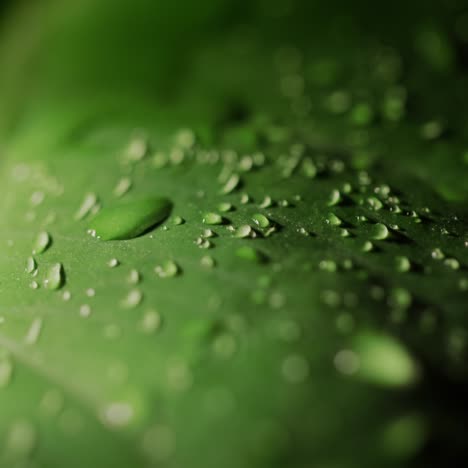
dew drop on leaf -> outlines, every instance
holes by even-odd
[[[267,257],[256,249],[252,247],[246,246],[241,246],[243,247],[239,247],[236,251],[236,256],[245,260],[246,260],[257,263],[262,263],[266,261]]]
[[[219,225],[223,223],[223,219],[221,215],[217,214],[218,213],[209,212],[204,215],[203,219],[203,223],[210,225]]]
[[[148,197],[141,199],[125,202],[103,209],[90,223],[90,229],[96,232],[97,237],[103,240],[117,240],[132,239],[139,236],[166,219],[170,213],[173,204],[166,198],[154,197]]]
[[[252,220],[253,220],[255,224],[261,228],[266,228],[270,226],[270,222],[268,218],[264,215],[259,213],[257,213],[252,216]]]
[[[387,227],[385,225],[381,223],[376,223],[378,224],[373,225],[371,229],[371,235],[373,239],[378,240],[384,240],[388,238],[389,236],[389,231]]]
[[[64,281],[64,272],[63,267],[61,263],[57,263],[52,265],[49,269],[47,273],[46,279],[44,281],[44,286],[48,289],[53,289],[51,290],[59,289],[63,285]]]
[[[41,231],[37,236],[33,246],[33,254],[39,254],[45,252],[49,247],[52,241],[52,239],[50,235],[47,231]]]

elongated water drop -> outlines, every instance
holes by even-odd
[[[238,174],[234,173],[230,177],[225,184],[221,190],[222,195],[223,194],[228,194],[235,190],[240,183],[240,178]]]
[[[342,199],[341,195],[339,190],[335,189],[331,192],[328,202],[328,206],[334,206],[340,203]]]
[[[203,222],[206,224],[211,225],[218,225],[223,223],[223,219],[222,216],[216,213],[206,213],[203,218]]]
[[[259,213],[252,215],[252,220],[253,220],[255,224],[261,228],[266,228],[270,225],[270,221],[269,220],[265,215]]]
[[[42,253],[46,251],[50,245],[52,241],[51,237],[49,233],[45,231],[41,231],[38,235],[34,243],[33,248],[33,254],[38,254]]]
[[[78,221],[84,218],[92,211],[94,207],[98,205],[98,199],[95,193],[90,193],[86,194],[78,210],[75,214],[74,219]]]
[[[90,224],[90,229],[96,231],[96,235],[103,240],[117,240],[132,239],[139,236],[166,219],[171,211],[172,204],[167,198],[153,197],[148,197],[137,200],[121,203],[108,208],[103,209]]]
[[[47,276],[44,282],[44,286],[49,289],[54,289],[52,290],[59,289],[63,284],[64,280],[64,276],[63,267],[61,263],[56,263],[50,267],[48,271]]]
[[[28,273],[32,273],[36,270],[37,266],[35,259],[33,257],[29,257],[27,260],[25,270]]]
[[[12,377],[13,371],[13,366],[12,362],[8,356],[4,356],[0,355],[0,388],[3,388],[7,386],[10,382]]]

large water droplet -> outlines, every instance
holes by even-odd
[[[44,286],[49,289],[59,289],[63,285],[64,279],[64,274],[63,267],[61,263],[56,263],[50,267],[48,271],[47,276],[44,282]]]
[[[131,239],[139,236],[166,219],[170,212],[173,204],[166,198],[154,197],[148,197],[141,199],[115,205],[104,209],[94,218],[90,224],[90,229],[96,232],[96,235],[103,240],[116,240]]]

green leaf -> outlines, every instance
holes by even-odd
[[[408,50],[414,23],[424,23],[415,10],[379,26],[380,14],[370,32],[354,3],[334,16],[334,6],[301,1],[289,13],[257,1],[244,10],[234,1],[117,2],[89,1],[28,5],[12,10],[0,41],[0,100],[5,103],[0,120],[0,213],[0,466],[17,467],[259,467],[394,468],[428,461],[441,465],[464,454],[464,404],[452,401],[466,382],[468,260],[466,203],[467,195],[462,116],[467,107],[456,96],[467,85],[464,73],[442,69],[445,61],[437,58],[437,78],[424,68],[435,62],[426,46]],[[381,48],[374,31],[383,36],[393,49]],[[448,140],[434,116],[448,122]],[[348,28],[342,18],[349,17],[364,27]],[[441,451],[424,450],[431,443]],[[101,240],[87,234],[91,227]],[[332,39],[328,31],[342,32]]]

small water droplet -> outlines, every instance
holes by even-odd
[[[162,263],[162,264],[155,267],[155,271],[157,275],[161,278],[169,278],[177,276],[180,272],[180,267],[172,260],[166,260],[166,261]]]
[[[252,220],[253,220],[255,224],[261,228],[266,228],[270,226],[270,222],[268,218],[264,215],[259,213],[252,215]]]
[[[337,266],[335,261],[331,260],[322,260],[321,262],[320,260],[319,266],[320,270],[325,271],[331,273],[333,273],[337,271]]]
[[[11,381],[13,374],[13,368],[14,370],[13,364],[10,358],[6,355],[0,355],[0,388],[4,388],[8,386]]]
[[[114,268],[120,265],[119,259],[113,258],[108,261],[108,265],[110,268]]]
[[[131,284],[137,284],[139,283],[141,279],[141,275],[140,274],[136,269],[132,269],[129,273],[127,279],[127,281]]]
[[[252,230],[251,226],[247,225],[242,225],[238,227],[235,232],[235,237],[241,238],[245,238],[250,236],[252,232]]]
[[[209,256],[210,255],[206,255],[201,258],[200,263],[201,266],[206,269],[211,269],[215,267],[216,263],[213,257]]]
[[[78,210],[75,214],[74,219],[77,221],[84,219],[92,210],[96,206],[98,206],[98,199],[95,193],[89,193],[85,195],[85,196]]]
[[[436,260],[443,260],[445,257],[445,255],[440,248],[435,248],[431,253],[431,257]]]
[[[460,267],[460,263],[454,258],[448,258],[444,260],[444,265],[454,270],[458,270]]]
[[[134,308],[136,307],[142,302],[143,298],[143,294],[141,290],[137,289],[133,289],[128,292],[128,293],[124,299],[122,300],[121,305],[126,308]]]
[[[328,224],[332,226],[339,226],[342,224],[342,220],[337,216],[333,213],[329,213],[326,219],[327,224]]]
[[[85,318],[90,316],[91,312],[91,308],[88,304],[84,304],[80,306],[79,312],[80,316],[85,317]]]
[[[327,205],[328,203],[328,206],[334,206],[339,204],[342,200],[342,198],[339,190],[335,189],[331,192]]]
[[[140,328],[143,333],[150,334],[155,332],[161,328],[162,322],[162,318],[160,314],[156,310],[150,309],[145,312],[139,324]]]
[[[35,254],[39,254],[44,252],[48,249],[52,242],[52,239],[49,233],[45,231],[41,231],[38,235],[33,245],[33,248],[32,253]]]
[[[267,257],[262,253],[255,249],[255,248],[247,246],[241,246],[243,247],[239,247],[236,251],[236,256],[243,259],[257,263],[262,263],[266,261]]]
[[[273,204],[272,198],[269,196],[265,196],[263,200],[260,204],[259,207],[262,208],[268,208],[272,206]]]
[[[33,257],[29,257],[26,262],[25,272],[26,270],[26,272],[31,274],[32,273],[37,269],[37,264],[34,258]]]
[[[218,205],[218,210],[223,213],[229,212],[233,210],[233,206],[231,203],[223,202]]]
[[[397,256],[395,260],[396,267],[397,271],[402,272],[408,272],[411,268],[411,264],[408,258],[404,256]]]
[[[173,224],[177,226],[177,225],[181,225],[185,223],[185,221],[182,217],[178,216],[175,216],[173,219]]]
[[[111,402],[104,407],[101,411],[100,418],[103,423],[107,426],[114,428],[121,428],[127,426],[131,421],[134,416],[134,409],[129,403],[125,402]]]
[[[211,213],[206,213],[203,218],[203,223],[210,225],[219,225],[223,223],[223,219],[222,216],[216,213],[210,212]]]
[[[116,197],[121,197],[127,193],[130,189],[132,187],[132,183],[131,179],[127,177],[124,177],[120,179],[115,187],[113,192]]]
[[[228,194],[234,191],[240,184],[240,177],[238,174],[234,173],[229,178],[223,187],[222,186],[221,193],[224,194]]]
[[[27,333],[25,338],[25,342],[27,345],[31,345],[36,344],[38,340],[41,332],[43,323],[42,318],[38,317],[33,320]]]

